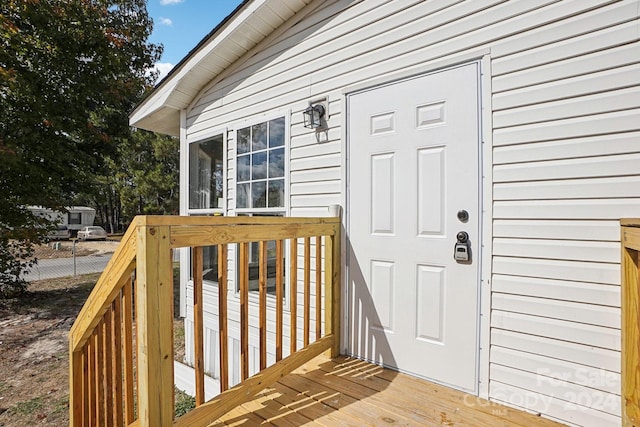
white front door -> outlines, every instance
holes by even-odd
[[[479,122],[478,65],[474,63],[354,93],[348,96],[348,205],[349,349],[353,355],[396,369],[471,392],[477,390],[479,272],[480,238]],[[469,235],[470,262],[453,260],[457,234],[462,231]]]

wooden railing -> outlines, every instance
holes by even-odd
[[[76,320],[69,334],[70,358],[70,426],[205,426],[295,369],[323,352],[335,357],[339,354],[340,278],[340,218],[212,217],[148,217],[135,218]],[[196,408],[174,421],[173,322],[173,281],[172,248],[192,247]],[[203,301],[202,282],[203,250],[204,246],[218,246],[218,281],[220,394],[206,403],[204,396]],[[238,243],[238,272],[240,311],[241,382],[229,389],[227,292],[228,274],[228,247]],[[275,241],[275,331],[267,331],[266,241]],[[249,335],[250,311],[259,312],[259,371],[249,377]],[[249,245],[259,242],[258,304],[249,303]],[[289,347],[287,356],[283,357],[285,249],[288,245],[289,265]],[[275,336],[275,363],[267,367],[267,333]],[[315,312],[311,313],[312,284],[315,284]],[[303,290],[302,304],[298,299],[299,285]],[[296,335],[300,325],[303,331],[302,340]],[[304,250],[301,258],[297,252],[300,245]],[[315,259],[315,271],[312,279],[312,263]],[[310,330],[313,321],[316,330]]]
[[[622,388],[621,392],[622,402],[622,426],[640,426],[640,284],[639,263],[640,241],[640,219],[621,219],[621,244],[622,248],[621,261],[621,270],[622,276],[621,285],[622,337],[621,366]]]

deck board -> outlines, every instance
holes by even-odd
[[[321,397],[317,400],[295,389],[289,387],[281,383],[277,383],[274,388],[276,392],[281,394],[276,396],[274,400],[291,410],[303,415],[317,424],[322,426],[337,425],[353,426],[360,425],[358,418],[354,417],[347,412],[338,413],[334,406],[330,406],[332,400],[334,405],[341,399],[340,393],[329,393]]]
[[[273,386],[259,393],[255,399],[236,408],[217,421],[214,426],[269,425],[286,427],[297,426],[464,426],[483,427],[549,427],[561,425],[544,418],[474,397],[455,390],[392,371],[369,363],[343,356],[331,360],[321,355],[280,380]]]

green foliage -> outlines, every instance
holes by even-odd
[[[87,204],[96,208],[102,222],[114,231],[129,223],[137,215],[156,215],[179,214],[179,139],[142,130],[134,130],[130,137],[118,144],[117,151],[113,158],[107,161],[108,173],[94,176],[94,191],[90,194],[86,194],[79,200],[79,204]]]
[[[146,42],[153,28],[143,0],[2,0],[0,4],[0,192],[3,198],[0,211],[0,282],[15,274],[17,263],[9,261],[14,252],[23,250],[46,234],[46,229],[35,227],[24,234],[17,228],[30,226],[30,222],[21,219],[21,206],[36,205],[60,209],[80,193],[89,192],[96,172],[106,171],[104,159],[117,153],[117,146],[129,137],[128,114],[156,78],[148,72],[159,57],[162,49]]]
[[[161,135],[137,129],[133,134],[129,144],[120,146],[121,166],[116,175],[123,208],[123,215],[129,219],[138,214],[177,214],[179,209],[178,202],[179,168],[179,139]]]
[[[20,206],[15,207],[4,206],[5,216],[13,226],[2,229],[0,235],[0,298],[12,297],[24,292],[26,288],[26,283],[22,275],[23,271],[34,264],[37,260],[33,257],[34,245],[44,241],[49,225],[45,219],[36,216],[26,209]]]
[[[175,390],[175,417],[177,418],[184,415],[190,411],[195,408],[195,398],[180,390],[176,388]]]

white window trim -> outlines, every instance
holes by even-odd
[[[189,135],[186,126],[186,110],[181,110],[181,160],[180,165],[181,169],[180,178],[180,214],[188,216],[224,215],[227,209],[228,203],[228,180],[229,176],[228,165],[228,126],[212,128],[195,136]],[[190,144],[205,141],[222,134],[223,140],[223,145],[222,149],[223,153],[223,202],[222,206],[218,208],[200,209],[189,209],[189,150]],[[193,287],[193,283],[189,266],[191,265],[191,250],[188,248],[180,248],[180,314],[183,318],[187,316],[187,287]],[[203,281],[203,285],[206,286],[216,282]],[[213,292],[217,293],[217,284],[216,288]]]
[[[221,127],[219,128],[214,128],[196,137],[191,137],[187,136],[185,148],[186,152],[184,168],[186,177],[185,199],[185,210],[187,215],[213,215],[217,214],[224,215],[227,210],[228,202],[228,180],[229,176],[228,171],[228,127]],[[189,208],[189,177],[190,173],[189,166],[189,150],[190,144],[204,142],[222,134],[223,169],[222,180],[223,181],[222,196],[223,201],[221,206],[217,208]]]
[[[229,213],[233,215],[237,214],[260,213],[282,213],[285,217],[290,215],[290,167],[291,137],[290,132],[291,114],[291,110],[284,110],[258,116],[235,124],[233,128],[233,155],[234,173],[231,179],[233,188],[233,207]],[[285,120],[284,145],[285,160],[284,177],[284,206],[276,208],[237,208],[236,202],[237,198],[237,172],[238,168],[237,155],[237,134],[238,130],[257,124],[283,117]],[[232,198],[227,196],[230,202]]]

